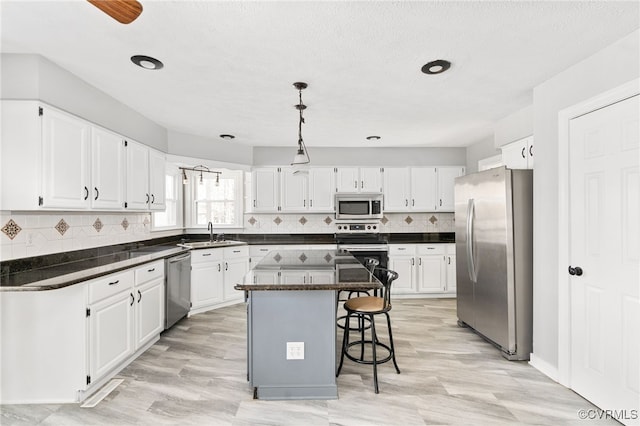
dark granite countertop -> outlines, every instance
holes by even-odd
[[[188,249],[176,246],[180,243],[206,241],[210,238],[208,234],[185,234],[137,242],[24,258],[0,262],[0,291],[27,291],[56,289],[172,255]],[[238,241],[253,245],[336,244],[335,234],[225,234],[225,239]],[[381,238],[389,243],[455,243],[455,233],[400,233],[398,234],[380,234]]]
[[[342,250],[334,250],[314,249],[312,250],[279,250],[276,257],[268,256],[254,266],[244,278],[242,283],[234,285],[235,290],[250,291],[339,290],[364,290],[382,288],[381,282],[373,275],[353,256],[349,252]],[[316,277],[316,279],[290,279],[301,272],[308,272],[310,277]]]

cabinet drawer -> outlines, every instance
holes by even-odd
[[[270,251],[278,248],[280,246],[274,245],[256,245],[252,246],[249,246],[249,252],[251,257],[262,257],[264,256]]]
[[[145,283],[164,276],[164,260],[160,260],[155,262],[149,263],[135,269],[135,284],[138,285]]]
[[[89,304],[91,304],[121,292],[131,290],[134,282],[134,270],[129,270],[113,274],[88,282],[89,289],[88,294],[89,300]]]
[[[229,259],[243,257],[248,257],[249,255],[249,247],[245,245],[246,246],[237,246],[224,248],[224,257],[225,259]]]
[[[414,255],[415,253],[415,245],[413,244],[390,244],[389,247],[389,255]]]
[[[417,251],[419,255],[445,254],[447,244],[421,244],[417,246]]]
[[[223,249],[204,249],[202,250],[191,250],[191,263],[194,264],[214,261],[223,260]]]

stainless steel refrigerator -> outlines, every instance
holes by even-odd
[[[457,313],[460,325],[468,326],[500,348],[504,357],[511,360],[528,360],[532,349],[532,290],[533,270],[532,266],[533,238],[532,210],[533,206],[532,170],[514,170],[502,167],[455,178],[455,223],[457,290]]]

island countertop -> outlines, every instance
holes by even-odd
[[[382,288],[381,282],[373,275],[354,257],[348,251],[342,250],[311,249],[313,250],[279,250],[276,256],[267,256],[254,267],[245,276],[242,283],[235,284],[234,289],[244,291],[283,291],[306,290],[364,290]]]

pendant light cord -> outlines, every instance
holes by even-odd
[[[299,146],[299,149],[303,150],[303,151],[307,158],[307,162],[305,163],[310,163],[310,157],[302,136],[302,125],[305,121],[303,115],[304,105],[302,102],[302,89],[299,89],[299,104],[298,108],[299,112],[299,138],[298,142]]]

